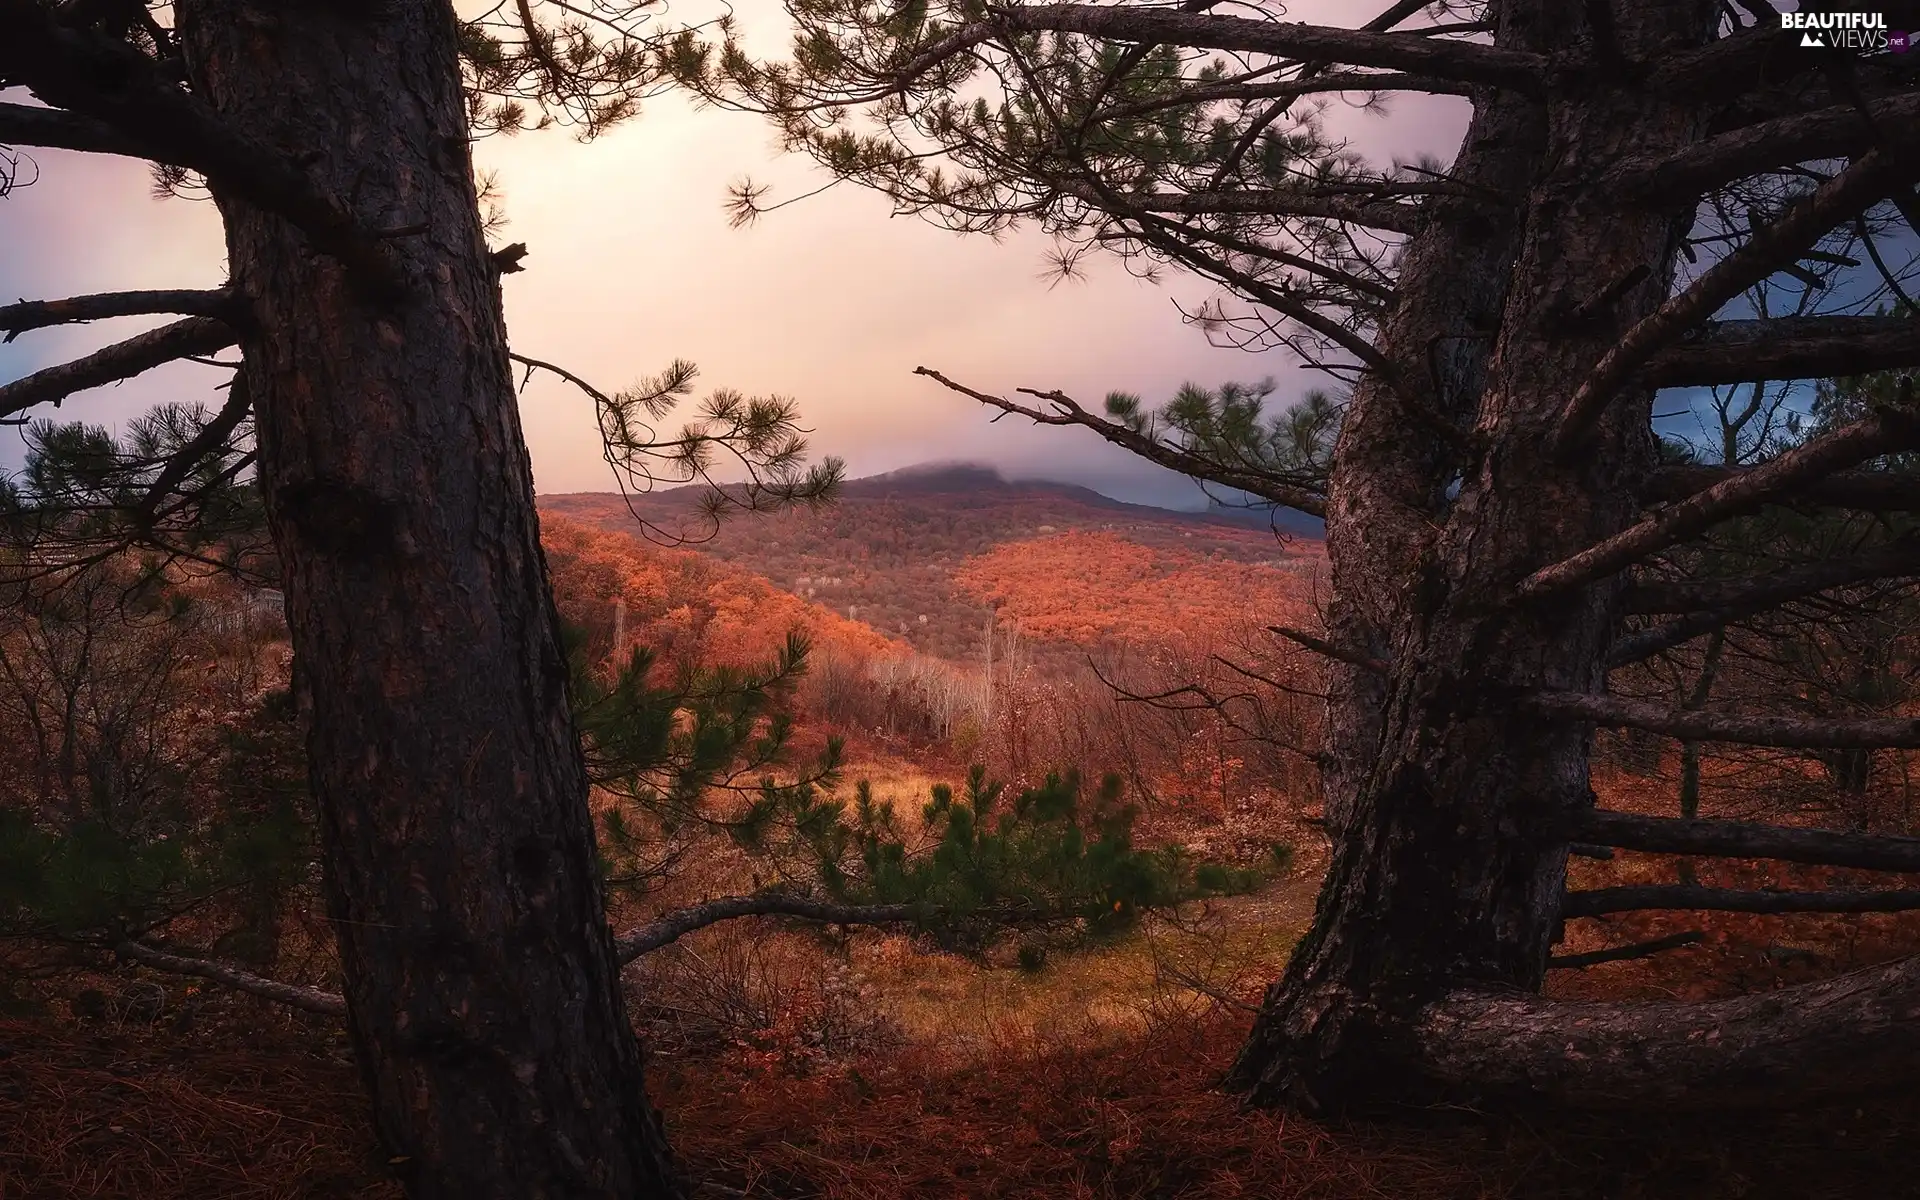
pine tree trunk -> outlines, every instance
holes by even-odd
[[[1371,651],[1388,670],[1335,698],[1329,812],[1340,810],[1334,851],[1313,924],[1270,994],[1231,1078],[1257,1100],[1329,1111],[1432,1100],[1455,1088],[1422,1068],[1420,1013],[1460,988],[1531,993],[1540,989],[1564,891],[1566,845],[1553,832],[1590,801],[1587,734],[1528,715],[1519,698],[1533,688],[1597,690],[1602,683],[1616,597],[1607,588],[1530,607],[1511,603],[1519,579],[1624,527],[1636,514],[1635,487],[1652,462],[1648,393],[1620,397],[1576,457],[1554,463],[1543,444],[1570,392],[1626,326],[1664,299],[1689,214],[1627,210],[1594,182],[1609,163],[1628,154],[1676,149],[1698,134],[1700,115],[1629,81],[1598,74],[1564,81],[1544,104],[1512,97],[1481,102],[1455,177],[1505,191],[1520,174],[1526,201],[1511,259],[1494,230],[1477,239],[1434,226],[1409,252],[1402,304],[1445,304],[1474,278],[1483,296],[1505,297],[1473,433],[1481,442],[1450,505],[1440,501],[1435,474],[1392,445],[1383,422],[1370,438],[1343,434],[1334,481],[1355,480],[1402,507],[1393,524],[1380,521],[1394,506],[1333,506],[1327,524],[1337,595],[1373,613]],[[1716,10],[1702,0],[1645,0],[1611,5],[1626,55],[1644,63],[1708,40]],[[1577,48],[1581,61],[1594,61],[1581,6],[1526,2],[1503,5],[1500,43],[1535,49]],[[1638,266],[1649,273],[1610,310],[1578,322],[1570,314]],[[1387,343],[1402,373],[1426,373],[1427,344]],[[1409,578],[1380,573],[1382,526],[1403,561],[1418,564]],[[1544,133],[1544,151],[1527,164],[1510,160],[1528,137],[1530,104]],[[1445,320],[1442,312],[1397,311],[1395,333]],[[1411,419],[1397,430],[1402,442],[1432,442]]]
[[[569,710],[566,669],[537,532],[530,467],[516,410],[498,288],[479,225],[450,5],[433,0],[287,5],[254,0],[180,0],[177,12],[194,90],[239,127],[295,156],[370,227],[398,231],[388,243],[411,281],[404,300],[376,303],[283,221],[222,195],[233,285],[249,306],[243,372],[257,411],[260,479],[277,548],[306,716],[331,918],[340,949],[351,1030],[384,1147],[413,1197],[657,1197],[675,1194],[663,1131],[643,1089],[641,1051],[625,1012],[598,873],[583,765]]]

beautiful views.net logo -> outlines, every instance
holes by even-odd
[[[1800,46],[1811,48],[1834,48],[1870,52],[1879,51],[1906,52],[1910,44],[1910,35],[1904,31],[1889,31],[1884,13],[1832,13],[1798,12],[1781,14],[1782,29],[1800,32]]]

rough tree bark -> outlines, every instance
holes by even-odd
[[[1355,385],[1346,405],[1329,485],[1325,528],[1333,585],[1325,619],[1338,646],[1369,659],[1382,659],[1409,592],[1432,520],[1463,460],[1467,426],[1478,401],[1520,243],[1522,198],[1538,167],[1545,131],[1537,103],[1506,91],[1480,93],[1454,171],[1488,190],[1470,199],[1436,199],[1434,222],[1410,242],[1396,281],[1397,301],[1376,345],[1397,375],[1368,374]],[[1328,659],[1328,733],[1322,771],[1327,829],[1338,839],[1377,751],[1386,682],[1379,673],[1336,657]],[[1543,8],[1530,0],[1502,0],[1503,44],[1528,48],[1529,17]]]
[[[454,9],[439,0],[293,5],[246,0],[179,0],[177,19],[194,92],[246,133],[297,156],[314,180],[378,230],[406,283],[395,300],[313,251],[307,237],[224,186],[215,190],[226,224],[247,386],[256,408],[260,481],[284,572],[286,601],[307,715],[329,903],[342,961],[349,1023],[383,1144],[415,1197],[647,1197],[675,1195],[667,1144],[643,1088],[641,1052],[624,1010],[598,876],[583,765],[569,713],[566,670],[537,534],[530,467],[516,411],[498,288],[479,222],[456,55]]]
[[[1553,830],[1589,803],[1586,732],[1530,714],[1518,698],[1538,688],[1596,691],[1602,686],[1619,587],[1535,605],[1511,604],[1517,580],[1624,528],[1638,513],[1635,495],[1652,463],[1647,389],[1617,399],[1575,454],[1558,461],[1546,449],[1571,391],[1632,322],[1653,312],[1666,296],[1691,209],[1627,208],[1600,182],[1610,166],[1631,156],[1672,154],[1701,133],[1702,111],[1614,72],[1586,17],[1592,5],[1501,4],[1496,39],[1501,46],[1578,48],[1587,71],[1563,76],[1536,111],[1545,124],[1545,146],[1525,187],[1524,209],[1469,458],[1457,498],[1394,553],[1416,569],[1381,627],[1378,737],[1355,715],[1328,723],[1336,763],[1366,763],[1364,775],[1331,781],[1351,797],[1313,925],[1269,995],[1231,1078],[1257,1101],[1321,1109],[1424,1100],[1443,1084],[1424,1064],[1419,1020],[1429,1005],[1463,987],[1537,992],[1545,973],[1564,886],[1567,845]],[[1348,434],[1339,446],[1327,529],[1337,595],[1378,597],[1401,582],[1363,559],[1379,530],[1350,527],[1373,514],[1338,498],[1345,481],[1394,479],[1404,468],[1379,462],[1380,449]],[[1718,8],[1705,0],[1615,4],[1612,36],[1627,60],[1649,62],[1710,40]],[[1503,268],[1451,244],[1452,230],[1435,225],[1417,234],[1407,262],[1446,277]],[[1454,176],[1472,185],[1511,186],[1512,172],[1488,179],[1470,138]],[[1507,101],[1478,104],[1475,130],[1488,123]],[[1398,345],[1391,356],[1408,371],[1421,347]],[[1401,443],[1422,438],[1403,425]]]

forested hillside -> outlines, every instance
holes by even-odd
[[[1091,641],[1098,635],[1155,636],[1152,598],[1168,588],[1209,608],[1200,625],[1219,627],[1239,587],[1293,593],[1324,559],[1312,537],[1278,531],[1263,518],[1241,519],[1123,504],[1082,488],[1042,483],[1010,483],[988,469],[950,467],[921,469],[846,482],[834,507],[821,512],[793,511],[756,523],[727,524],[692,548],[712,559],[736,565],[794,594],[866,624],[927,654],[950,659],[973,659],[983,652],[983,630],[995,608],[1006,604],[1013,624],[1034,640]],[[638,532],[641,518],[667,533],[683,527],[698,496],[696,489],[630,498],[601,493],[542,496],[541,510],[615,530]],[[1158,618],[1173,629],[1195,614],[1176,603]],[[1103,557],[1115,546],[1127,547],[1131,567],[1109,567]],[[1042,616],[1061,605],[1088,614],[1083,622]],[[1119,570],[1092,587],[1090,571]],[[1107,540],[1061,536],[1098,533]],[[1035,564],[1018,578],[1017,562]]]

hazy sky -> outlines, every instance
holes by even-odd
[[[989,426],[984,409],[910,372],[924,364],[985,391],[1056,387],[1091,403],[1117,388],[1162,398],[1183,382],[1278,377],[1282,400],[1324,381],[1284,357],[1213,348],[1174,311],[1214,294],[1208,284],[1170,271],[1159,285],[1133,279],[1113,260],[1097,261],[1084,281],[1054,284],[1044,277],[1046,240],[1032,231],[997,242],[950,233],[913,218],[891,218],[885,198],[846,185],[766,216],[752,229],[728,227],[726,189],[745,174],[774,185],[773,201],[797,195],[825,180],[809,161],[781,156],[764,118],[692,107],[675,94],[654,100],[637,120],[587,145],[560,130],[481,142],[479,166],[498,171],[509,224],[498,237],[530,245],[525,271],[504,280],[513,348],[564,365],[610,390],[686,357],[701,366],[700,385],[796,397],[820,453],[840,454],[855,477],[931,460],[991,461],[1009,474],[1081,481],[1124,498],[1187,505],[1200,500],[1192,485],[1108,447],[1084,430],[1037,429],[1010,419]],[[220,230],[211,204],[153,198],[147,166],[128,160],[37,150],[42,180],[0,200],[0,296],[35,298],[137,288],[218,286],[224,275]],[[535,377],[522,406],[539,491],[607,490],[590,402],[557,381]],[[1330,122],[1371,155],[1451,159],[1467,114],[1458,99],[1401,97],[1386,118],[1335,107]],[[159,399],[209,399],[220,374],[185,363],[70,400],[56,416],[115,424]],[[158,323],[131,319],[33,332],[0,349],[0,378],[13,378]],[[778,4],[747,0],[737,5],[758,50],[782,48]],[[1328,0],[1291,6],[1289,18],[1310,20],[1351,7]],[[0,466],[18,463],[18,433],[5,432]]]

